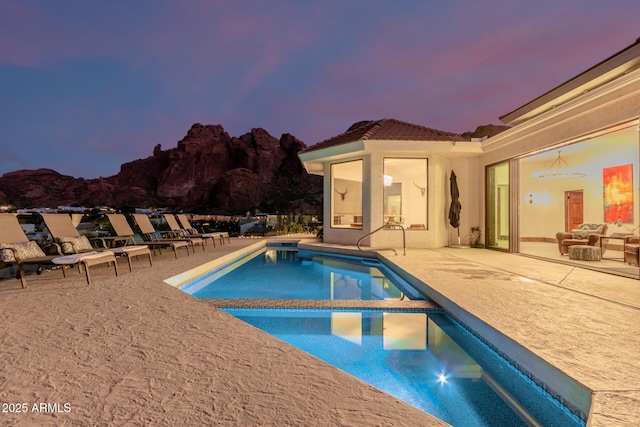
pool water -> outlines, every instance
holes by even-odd
[[[237,266],[233,265],[207,275],[183,286],[182,290],[198,298],[257,299],[319,300],[373,300],[424,299],[424,297],[399,277],[377,260],[342,256],[329,256],[314,252],[293,250],[267,248],[237,262]]]
[[[467,330],[443,312],[371,310],[269,309],[241,309],[227,308],[226,312],[402,400],[455,426],[585,426],[584,422],[570,412]]]
[[[226,308],[225,311],[420,409],[456,426],[585,426],[584,422],[572,413],[472,333],[441,310],[361,310]],[[219,268],[183,285],[180,289],[199,298],[309,300],[384,300],[427,299],[400,277],[377,260],[319,253],[288,248],[267,247]]]

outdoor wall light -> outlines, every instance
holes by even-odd
[[[546,169],[537,171],[532,174],[533,178],[541,180],[562,179],[578,178],[585,177],[586,174],[575,169],[569,167],[568,163],[561,157],[561,150],[558,150],[558,156]]]

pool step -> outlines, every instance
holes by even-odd
[[[405,309],[428,310],[442,310],[440,306],[431,301],[421,300],[313,300],[283,300],[261,299],[202,299],[215,307],[228,308],[317,308],[354,309],[366,309],[370,308],[381,309]]]

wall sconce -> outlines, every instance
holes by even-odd
[[[546,190],[540,193],[534,191],[530,192],[527,192],[523,199],[523,202],[530,205],[538,205],[547,206],[549,203],[549,195]]]
[[[391,186],[391,185],[393,182],[393,177],[389,175],[383,175],[384,182],[384,186]]]

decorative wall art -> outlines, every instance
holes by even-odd
[[[634,204],[633,195],[633,164],[627,164],[607,168],[603,168],[604,223],[608,223],[620,221],[625,224],[632,224],[634,220],[634,215],[633,208]]]

